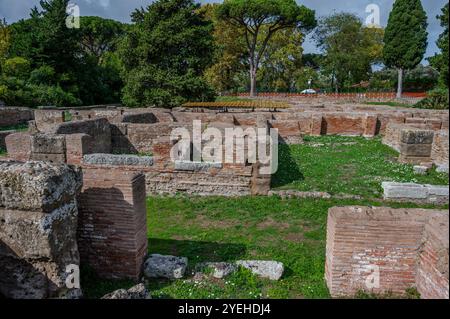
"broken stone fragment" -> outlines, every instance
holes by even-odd
[[[108,294],[102,297],[101,299],[151,299],[151,297],[150,292],[146,289],[145,285],[141,283],[127,290],[125,289],[119,289]]]
[[[205,262],[197,265],[197,266],[198,271],[204,272],[208,270],[212,270],[212,275],[214,278],[221,279],[225,277],[230,275],[232,273],[237,270],[237,268],[235,264],[224,262]]]
[[[417,165],[413,167],[414,173],[418,175],[426,175],[427,171],[428,171],[428,167],[424,166]]]
[[[179,279],[183,277],[185,273],[188,263],[188,259],[185,257],[178,257],[167,255],[167,256],[156,254],[151,254],[144,264],[144,273],[146,277],[151,278],[158,278]]]
[[[284,270],[284,266],[281,262],[271,261],[246,260],[241,260],[236,262],[237,265],[245,268],[249,270],[254,274],[264,278],[267,278],[271,280],[278,280],[282,277]]]

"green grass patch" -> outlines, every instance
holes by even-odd
[[[0,131],[7,131],[11,130],[22,131],[27,131],[28,129],[28,124],[16,124],[18,125],[4,126],[0,127]]]
[[[439,185],[448,185],[448,174],[436,172],[434,168],[426,175],[415,175],[413,169],[413,165],[397,163],[398,153],[389,147],[381,143],[381,138],[367,139],[359,137],[325,136],[317,137],[305,136],[303,145],[279,145],[279,169],[272,179],[272,187],[276,189],[292,189],[302,191],[322,191],[336,194],[340,193],[358,195],[368,198],[382,198],[381,182],[385,181],[408,182]]]
[[[189,257],[189,267],[186,278],[174,281],[152,279],[147,283],[153,298],[186,298],[190,299],[217,298],[248,298],[252,299],[269,298],[281,299],[288,298],[330,298],[324,279],[327,211],[331,206],[368,205],[379,206],[381,203],[362,200],[282,199],[278,197],[246,197],[236,198],[214,197],[194,197],[178,196],[173,198],[167,197],[151,197],[147,198],[149,254],[154,253]],[[241,259],[272,260],[283,262],[285,266],[285,273],[279,282],[259,278],[242,269],[230,276],[221,280],[210,278],[200,281],[193,280],[193,270],[198,263],[206,261],[235,261]],[[116,289],[129,287],[133,284],[128,281],[110,281],[98,279],[91,271],[82,271],[82,288],[87,298],[97,298]],[[393,207],[418,207],[416,204],[390,204]],[[435,208],[430,205],[424,208]]]
[[[7,155],[7,151],[5,149],[1,148],[0,149],[0,157],[5,157]]]
[[[369,105],[379,105],[383,106],[400,107],[405,107],[409,108],[414,106],[413,105],[392,101],[388,101],[390,102],[364,102],[364,104]]]
[[[73,114],[72,116],[71,112],[67,111],[64,111],[63,114],[63,118],[64,122],[69,122],[73,120]]]

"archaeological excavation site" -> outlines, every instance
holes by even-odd
[[[14,307],[14,316],[25,310],[48,315],[85,317],[92,314],[85,305],[126,318],[141,306],[143,315],[159,318],[285,318],[323,312],[386,316],[396,303],[405,317],[430,305],[430,314],[449,303],[449,0],[342,0],[0,0],[0,304]]]
[[[266,108],[228,109],[207,107],[166,109],[99,106],[60,109],[0,107],[0,127],[21,126],[19,130],[1,131],[0,147],[5,151],[0,160],[0,293],[5,298],[99,298],[120,299],[171,298],[235,298],[357,298],[362,295],[400,298],[449,299],[448,128],[448,112],[366,105],[350,101],[337,103],[329,99],[287,99],[287,107],[274,111],[275,101]],[[182,128],[192,133],[196,124],[202,134],[213,127],[218,132],[232,131],[235,145],[241,142],[246,155],[242,162],[194,160],[194,142],[183,148],[176,146],[182,142],[173,132]],[[276,132],[276,143],[277,169],[273,172],[261,170],[262,162],[250,160],[250,129]],[[202,154],[226,150],[211,146],[209,137],[200,134]],[[182,160],[174,159],[174,151],[183,154]]]

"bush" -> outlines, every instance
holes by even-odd
[[[21,78],[27,78],[30,70],[30,62],[27,60],[21,57],[13,57],[15,58],[8,59],[4,62],[3,67],[3,73],[7,76]]]
[[[449,109],[449,92],[448,88],[438,88],[428,92],[428,96],[424,99],[416,104],[414,107],[418,108],[429,109]]]
[[[32,84],[39,85],[43,84],[50,85],[55,83],[55,73],[54,69],[50,66],[45,65],[38,68],[32,71],[29,78],[29,83]]]

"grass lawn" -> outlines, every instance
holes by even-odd
[[[390,106],[393,107],[404,107],[411,108],[415,106],[409,104],[392,101],[390,102],[366,102],[363,104],[372,105]]]
[[[279,169],[272,179],[272,188],[279,189],[291,189],[303,191],[322,191],[334,194],[342,193],[362,196],[366,198],[382,198],[381,182],[386,181],[409,182],[440,185],[448,185],[448,174],[438,173],[434,169],[424,176],[414,174],[412,165],[397,163],[398,153],[389,147],[381,143],[381,138],[367,139],[359,137],[324,136],[318,137],[305,136],[303,145],[279,145]]]
[[[175,281],[161,280],[150,280],[148,286],[154,298],[252,298],[330,298],[324,279],[327,211],[330,207],[355,205],[376,206],[437,208],[436,207],[403,203],[384,203],[375,199],[381,196],[380,182],[390,180],[438,184],[448,184],[448,175],[432,172],[426,176],[414,176],[411,165],[403,165],[396,162],[397,153],[381,143],[380,139],[368,140],[363,138],[326,136],[322,137],[306,137],[304,145],[280,146],[280,166],[278,172],[273,178],[273,187],[309,191],[322,191],[362,195],[362,199],[283,199],[277,196],[228,198],[222,197],[151,197],[147,198],[149,254],[155,253],[189,257],[188,273],[185,279]],[[242,269],[223,280],[208,278],[204,280],[193,280],[193,270],[197,263],[207,261],[235,261],[240,259],[275,260],[285,264],[285,273],[281,280],[276,282],[259,278]],[[107,281],[96,278],[92,271],[85,268],[82,272],[82,285],[86,298],[97,298],[116,289],[132,287],[133,283],[128,281]],[[357,298],[389,298],[392,296],[374,296],[358,293]],[[413,292],[409,294],[412,299],[418,296]],[[448,205],[440,208],[448,210]]]
[[[6,150],[1,148],[0,149],[0,157],[5,157],[7,154]]]
[[[10,126],[6,126],[0,127],[0,131],[7,131],[11,130],[22,131],[27,131],[28,129],[28,124],[18,124],[16,125]]]
[[[161,197],[151,197],[147,199],[148,219],[149,253],[169,254],[188,257],[190,269],[186,279],[176,281],[160,280],[151,280],[148,285],[153,298],[330,298],[324,280],[325,246],[327,212],[330,207],[352,205],[380,205],[380,203],[359,200],[282,199],[278,197],[249,197],[235,198],[213,197],[190,197],[180,196],[175,198]],[[209,279],[197,282],[192,279],[192,270],[199,261],[234,261],[240,259],[276,260],[284,263],[286,268],[284,276],[280,281],[275,282],[258,278],[242,270],[223,280]],[[132,287],[132,283],[128,281],[110,281],[100,280],[88,270],[83,270],[81,283],[86,297],[95,298],[119,288]],[[418,207],[411,204],[392,204],[393,207]]]

